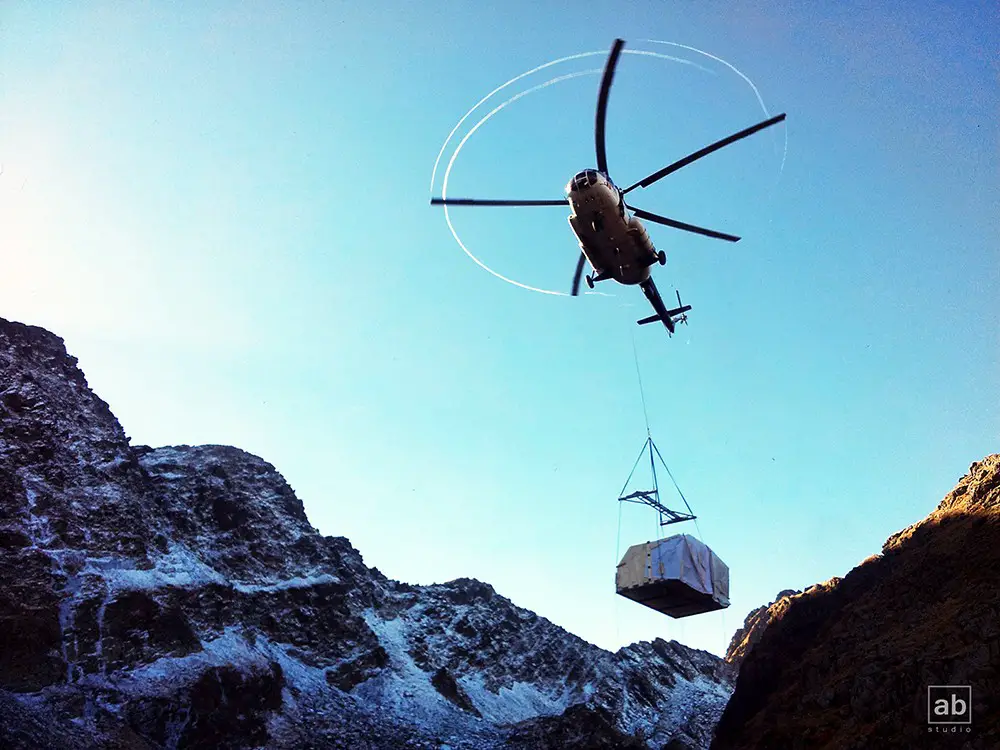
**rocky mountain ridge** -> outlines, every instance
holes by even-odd
[[[239,748],[552,747],[708,747],[714,725],[732,690],[733,670],[718,657],[663,640],[632,645],[611,654],[512,604],[486,584],[468,579],[418,587],[390,580],[369,567],[346,539],[321,535],[309,523],[300,500],[273,466],[257,457],[227,446],[133,447],[106,403],[94,394],[60,338],[42,329],[0,319],[0,642],[0,744],[4,747]]]
[[[727,656],[740,667],[735,691],[718,725],[712,750],[839,748],[876,748],[960,747],[964,750],[989,750],[1000,747],[1000,526],[1000,453],[971,464],[969,471],[928,517],[891,536],[877,553],[844,576],[799,592],[783,591],[773,603],[750,614],[742,631],[735,636]],[[972,695],[970,725],[943,725],[930,723],[930,686],[969,686]]]
[[[743,659],[756,644],[769,624],[781,611],[779,604],[782,600],[802,592],[790,589],[779,592],[773,601],[752,611],[746,616],[743,626],[737,629],[732,638],[725,654],[726,661],[738,669]]]

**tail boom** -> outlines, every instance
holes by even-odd
[[[672,309],[667,309],[651,277],[639,285],[656,313],[651,316],[637,321],[637,325],[644,325],[658,321],[663,323],[670,334],[675,332],[675,325],[678,320],[686,320],[685,313],[692,309],[690,305],[681,305]],[[680,299],[678,294],[678,304]]]

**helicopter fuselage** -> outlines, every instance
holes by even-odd
[[[644,227],[638,218],[628,214],[621,191],[602,173],[595,170],[586,170],[576,175],[566,186],[566,197],[572,211],[568,220],[581,249],[595,272],[587,281],[593,289],[593,282],[611,279],[626,285],[640,284],[650,278],[650,266],[665,260],[664,256],[657,253]]]

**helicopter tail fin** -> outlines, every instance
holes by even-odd
[[[637,321],[637,325],[644,325],[655,322],[662,322],[667,329],[669,334],[673,334],[675,330],[675,321],[668,310],[665,316],[657,314],[648,317]]]
[[[655,314],[643,319],[637,321],[637,325],[644,325],[656,322],[668,320],[671,322],[686,322],[686,315],[683,315],[693,308],[689,305],[682,305],[676,308],[666,310],[663,315]]]

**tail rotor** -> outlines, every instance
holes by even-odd
[[[688,324],[688,321],[686,311],[685,311],[674,319],[675,323],[682,323],[686,325]],[[678,305],[678,309],[684,310],[685,308],[682,302],[680,297],[679,290],[675,290],[677,298]]]

